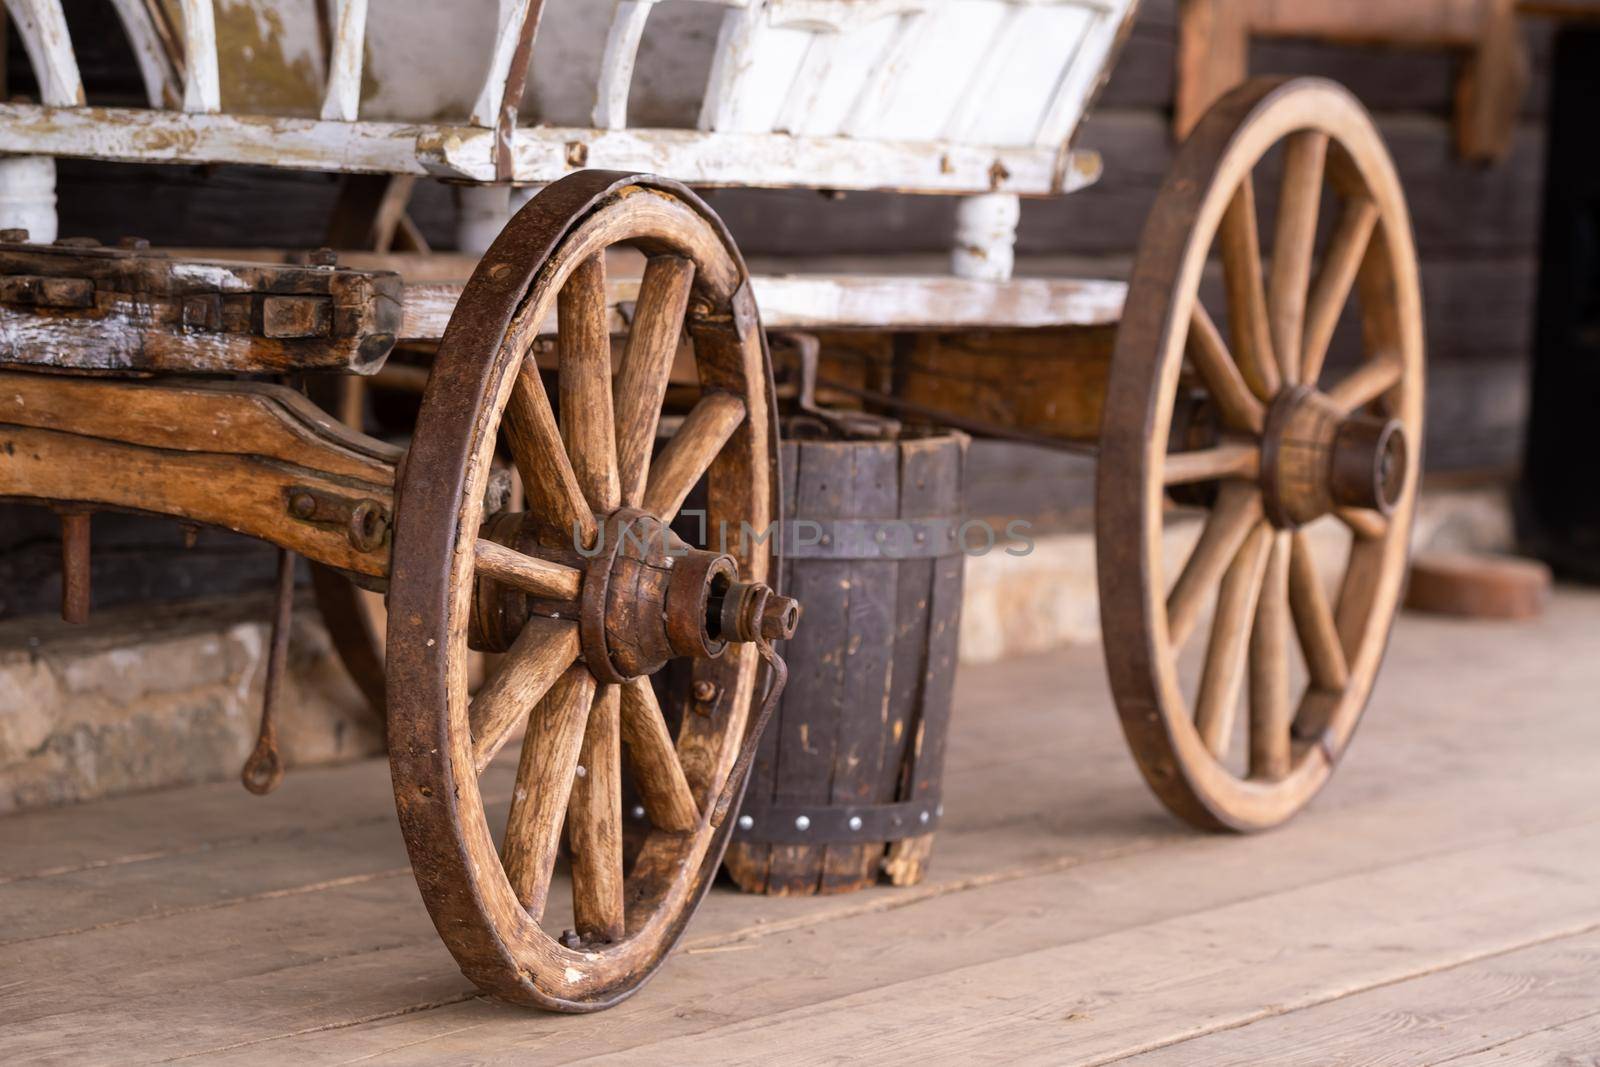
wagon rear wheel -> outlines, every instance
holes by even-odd
[[[1110,679],[1126,735],[1148,783],[1173,812],[1202,827],[1254,831],[1280,823],[1303,807],[1331,775],[1368,701],[1400,596],[1417,487],[1423,414],[1423,342],[1415,250],[1401,188],[1380,136],[1357,100],[1331,82],[1254,80],[1218,102],[1183,146],[1145,226],[1111,368],[1097,491],[1097,535],[1102,621]],[[1364,359],[1336,373],[1326,365],[1330,342],[1353,294]],[[1275,156],[1282,167],[1267,258],[1257,220],[1255,172]],[[1210,309],[1198,296],[1212,250],[1221,255],[1222,295]],[[1196,507],[1205,512],[1191,549],[1185,543]]]
[[[573,1012],[605,1007],[634,991],[660,963],[712,879],[733,822],[713,828],[713,808],[734,767],[757,690],[757,650],[719,608],[738,581],[762,582],[770,571],[769,542],[737,536],[742,524],[762,532],[775,515],[775,452],[769,364],[741,259],[710,210],[683,188],[651,179],[587,171],[548,187],[514,218],[477,267],[441,343],[399,484],[387,645],[390,761],[402,827],[421,892],[441,935],[469,979],[511,1001]],[[628,244],[648,258],[614,382],[606,292],[606,249]],[[701,396],[660,455],[650,456],[674,359],[685,324],[692,340]],[[704,476],[709,530],[731,530],[725,553],[688,551],[665,528]],[[526,490],[526,510],[485,513],[485,490],[498,443],[509,447]],[[623,868],[621,776],[626,759],[651,826],[636,859]],[[689,709],[675,737],[668,730],[651,676],[673,657],[690,660],[669,700]],[[491,759],[525,726],[513,784],[498,798],[479,780]],[[466,675],[469,647],[504,653],[497,671],[473,694]],[[563,837],[571,860],[570,901],[555,866]]]

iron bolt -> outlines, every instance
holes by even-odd
[[[859,831],[863,824],[862,819],[858,816],[851,816],[848,821],[847,825],[851,831]]]
[[[121,249],[138,251],[148,249],[150,245],[149,239],[133,236],[123,236],[118,239],[117,247]]]
[[[331,267],[337,266],[338,254],[334,250],[327,248],[319,248],[309,253],[307,258],[310,266]]]
[[[303,519],[310,519],[316,513],[316,501],[310,493],[296,493],[291,500],[291,511],[297,517]]]
[[[747,831],[752,829],[754,825],[754,820],[752,816],[746,814],[739,817],[737,825],[740,830]]]
[[[708,680],[695,681],[692,692],[695,700],[702,703],[709,703],[716,698],[718,691],[717,686]]]
[[[795,825],[797,830],[802,831],[808,831],[811,821],[807,815],[801,815],[795,818]]]

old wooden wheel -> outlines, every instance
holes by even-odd
[[[1172,811],[1200,826],[1244,831],[1271,827],[1296,813],[1323,786],[1350,739],[1372,690],[1401,590],[1418,477],[1424,398],[1423,334],[1414,246],[1401,188],[1379,133],[1354,97],[1327,81],[1254,80],[1218,102],[1183,146],[1144,229],[1111,369],[1097,489],[1097,533],[1102,622],[1110,679],[1126,735],[1147,781]],[[1252,177],[1269,152],[1281,158],[1278,210],[1264,261]],[[1364,359],[1342,375],[1324,368],[1332,336],[1353,291]],[[1169,564],[1166,550],[1180,541],[1171,523],[1193,512],[1174,502],[1207,509],[1194,549]],[[1197,297],[1213,245],[1220,254],[1225,298],[1210,310]],[[1317,545],[1333,535],[1346,558],[1341,572],[1320,565]],[[1187,685],[1179,656],[1191,645],[1204,656]],[[1202,617],[1215,604],[1208,638],[1200,635]]]
[[[762,533],[775,516],[775,452],[769,363],[741,259],[711,211],[684,188],[654,179],[584,171],[547,188],[514,218],[477,267],[442,340],[400,482],[387,640],[390,758],[401,823],[424,900],[463,972],[485,990],[517,1002],[573,1012],[602,1008],[633,992],[660,963],[711,880],[734,820],[714,828],[712,810],[729,778],[756,698],[758,655],[746,619],[733,618],[769,574],[771,542],[738,537],[742,525]],[[605,249],[629,244],[649,257],[614,384],[606,298]],[[651,457],[669,372],[685,324],[693,343],[701,395],[666,449]],[[497,847],[479,778],[492,756],[526,722],[502,845]],[[725,552],[691,551],[664,531],[704,475],[709,528],[731,530]],[[526,487],[526,511],[484,513],[491,461],[503,434]],[[648,811],[651,829],[630,869],[623,869],[621,788],[624,757]],[[674,739],[664,720],[650,676],[673,657],[686,658],[683,725]],[[555,321],[559,389],[546,391],[533,350],[546,319]],[[468,692],[468,647],[504,652],[498,671],[475,694]],[[563,827],[571,862],[571,912],[552,890]]]

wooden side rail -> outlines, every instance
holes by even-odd
[[[14,241],[0,244],[0,363],[77,369],[236,374],[320,369],[370,374],[380,366],[392,348],[402,323],[402,287],[399,275],[326,266],[212,262],[174,259],[144,249],[33,245]]]
[[[332,567],[377,579],[387,576],[395,476],[400,450],[346,430],[289,388],[261,383],[215,383],[169,379],[141,382],[0,370],[0,497],[97,506],[153,513],[224,528],[266,540]]]

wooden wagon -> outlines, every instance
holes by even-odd
[[[63,513],[66,614],[86,612],[89,510],[130,509],[240,530],[283,548],[278,618],[287,613],[292,551],[385,598],[389,749],[399,816],[425,903],[464,972],[485,990],[520,1003],[581,1012],[616,1003],[655,971],[711,882],[759,725],[761,653],[795,626],[795,606],[770,590],[781,501],[767,327],[876,331],[1120,324],[1099,388],[1073,399],[1094,429],[1069,444],[1099,454],[1097,513],[1101,606],[1110,679],[1132,751],[1160,799],[1196,825],[1249,831],[1277,824],[1308,802],[1341,757],[1369,696],[1400,593],[1418,477],[1424,360],[1414,248],[1399,182],[1374,126],[1348,93],[1324,81],[1254,81],[1228,95],[1195,127],[1152,211],[1129,283],[1010,278],[1018,197],[1066,194],[1098,177],[1100,161],[1073,137],[1132,17],[1133,0],[719,0],[415,6],[382,18],[362,0],[272,5],[237,0],[115,3],[146,78],[149,109],[89,106],[58,0],[7,0],[36,72],[43,102],[0,104],[0,197],[14,214],[0,254],[0,496],[49,503]],[[234,261],[53,239],[51,156],[149,162],[250,163],[380,177],[362,226],[392,234],[401,209],[392,179],[429,174],[463,184],[462,245],[496,232],[463,284],[313,254]],[[687,185],[876,189],[963,197],[948,277],[752,276],[713,213]],[[397,342],[434,348],[408,448],[345,428],[286,382],[379,374]],[[693,122],[683,129],[629,125],[653,20],[685,8],[717,15]],[[256,114],[226,87],[251,54],[216,28],[270,10],[277,51],[313,88],[308,114]],[[488,820],[478,775],[525,721],[515,792],[499,845]],[[1331,386],[1321,385],[1326,352],[1354,291],[1363,361]],[[666,527],[698,482],[712,528],[737,532],[709,550],[683,544]],[[620,796],[624,746],[650,828],[625,867]],[[1252,174],[1267,160],[1280,177],[1268,255],[1263,257]],[[472,71],[457,121],[407,92]],[[529,66],[553,114],[579,101],[577,121],[529,123]],[[1322,574],[1312,529],[1345,538],[1339,572]],[[477,63],[427,62],[471,37],[475,18],[485,30]],[[550,894],[563,830],[571,865],[572,908]],[[486,681],[468,678],[471,649],[501,655]],[[1198,540],[1180,558],[1171,531],[1200,515]],[[253,774],[277,774],[267,719]],[[495,214],[528,186],[546,186],[507,221]],[[1199,300],[1215,252],[1224,298]],[[561,64],[583,54],[596,60],[588,81]],[[535,45],[548,34],[564,44],[549,60]],[[676,431],[652,456],[665,411]],[[673,737],[661,704],[682,714]]]

